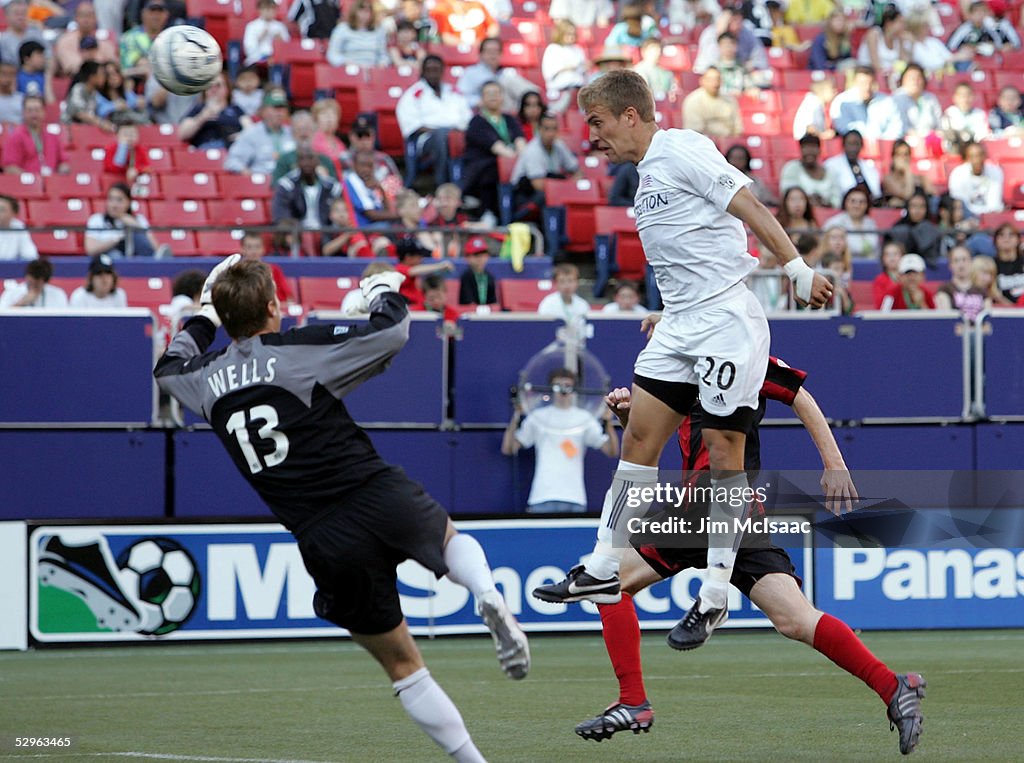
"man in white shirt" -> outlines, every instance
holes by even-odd
[[[440,57],[429,54],[423,61],[421,69],[421,80],[409,87],[396,104],[396,115],[399,127],[406,142],[406,185],[411,186],[419,169],[433,168],[435,184],[439,185],[449,181],[448,133],[452,130],[465,130],[472,115],[465,98],[450,85],[442,82],[446,65]]]
[[[794,159],[784,163],[780,176],[780,195],[784,196],[791,187],[800,187],[816,206],[838,207],[842,195],[835,177],[829,170],[826,164],[820,163],[821,141],[817,135],[804,135],[799,141],[801,159]]]
[[[0,195],[0,260],[15,260],[19,259],[30,260],[38,259],[38,250],[30,235],[25,229],[24,223],[15,217],[19,210],[19,203],[15,198],[5,195]]]
[[[579,272],[577,267],[569,262],[554,267],[554,279],[556,291],[546,296],[539,304],[537,311],[539,315],[565,320],[566,325],[574,325],[578,327],[585,321],[585,316],[590,310],[589,303],[577,294],[579,282]]]
[[[952,197],[961,201],[966,209],[975,215],[1002,212],[1004,208],[1003,194],[1004,178],[1003,170],[998,165],[986,163],[987,153],[983,145],[972,141],[966,144],[963,151],[964,163],[951,170],[948,180],[948,191]]]
[[[834,98],[830,104],[829,111],[835,131],[841,135],[853,130],[860,132],[862,136],[879,139],[893,140],[902,137],[904,131],[903,122],[890,96],[876,92],[878,88],[874,70],[868,66],[857,66],[854,71],[852,85]]]
[[[523,94],[539,89],[537,85],[519,75],[514,67],[501,67],[500,60],[503,53],[503,42],[498,38],[486,38],[479,45],[480,62],[465,68],[456,85],[457,91],[462,94],[471,109],[479,108],[482,87],[488,82],[495,81],[502,85],[504,95],[503,112],[516,112]]]
[[[61,289],[48,283],[53,274],[53,266],[47,259],[37,259],[27,263],[24,281],[5,287],[0,299],[0,309],[29,308],[64,309],[68,308],[68,299],[66,293]]]
[[[552,403],[535,409],[520,426],[521,410],[517,407],[504,435],[502,446],[503,455],[513,455],[521,448],[535,447],[536,451],[535,472],[527,504],[527,513],[585,513],[588,508],[584,480],[584,459],[587,448],[600,448],[605,455],[613,458],[618,455],[618,441],[609,409],[605,409],[604,428],[590,412],[575,405],[574,395],[577,379],[575,373],[565,368],[552,371],[548,379],[552,395]]]
[[[255,174],[272,175],[280,156],[295,149],[295,143],[289,126],[284,123],[288,116],[288,100],[285,91],[280,88],[271,88],[264,94],[260,114],[261,121],[242,130],[232,144],[225,160],[224,167],[228,172],[239,173],[247,175]]]
[[[743,468],[746,434],[752,426],[767,366],[770,338],[764,310],[743,282],[758,263],[748,252],[744,223],[783,264],[798,299],[817,308],[831,301],[832,285],[801,260],[792,242],[772,213],[749,191],[750,179],[727,162],[709,138],[689,130],[660,130],[656,124],[653,95],[641,76],[630,71],[609,72],[580,91],[579,103],[586,116],[592,144],[612,161],[636,163],[640,179],[634,209],[641,242],[665,304],[664,314],[636,361],[629,420],[623,439],[622,456],[605,500],[595,550],[585,565],[574,567],[563,581],[534,589],[534,595],[546,601],[616,603],[621,597],[618,570],[622,550],[628,542],[630,519],[644,515],[650,507],[649,497],[658,481],[658,464],[663,447],[700,395],[715,500],[710,502],[710,517],[725,531],[709,533],[708,575],[690,612],[673,631],[672,647],[685,650],[701,645],[728,615],[727,596],[739,539],[737,520],[745,510],[750,488]]]
[[[851,130],[842,137],[843,153],[827,158],[823,164],[826,170],[832,177],[838,189],[840,198],[849,190],[858,185],[867,186],[874,200],[881,199],[881,179],[877,168],[872,160],[859,158],[863,147],[863,137],[857,130]]]

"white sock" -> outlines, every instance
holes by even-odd
[[[476,763],[485,760],[474,745],[457,708],[441,687],[433,680],[426,666],[410,675],[393,683],[395,691],[408,715],[447,753],[462,763]]]
[[[493,578],[485,553],[477,540],[472,536],[462,533],[458,533],[450,539],[444,550],[444,560],[449,569],[447,577],[456,583],[465,587],[477,598],[483,594],[496,589]]]
[[[719,480],[711,479],[711,485],[716,496],[709,504],[709,522],[725,523],[725,529],[708,534],[708,574],[700,589],[701,605],[700,609],[705,612],[711,609],[721,609],[727,606],[728,588],[743,532],[737,526],[739,520],[746,516],[749,509],[747,502],[740,502],[727,498],[741,495],[748,486],[746,474],[741,472]],[[717,500],[717,496],[723,490],[728,497],[723,501]]]
[[[646,515],[651,502],[642,500],[637,496],[628,494],[633,488],[652,487],[657,483],[658,467],[634,464],[620,459],[610,487],[606,493],[593,554],[586,562],[586,571],[598,579],[607,579],[617,575],[622,554],[627,544],[628,534],[627,527],[629,518]]]

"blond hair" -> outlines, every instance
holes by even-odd
[[[599,106],[607,109],[617,119],[630,107],[634,108],[642,122],[655,122],[655,112],[653,94],[647,83],[641,75],[631,70],[614,70],[606,73],[580,90],[578,94],[578,104],[581,111],[588,112]]]
[[[982,273],[987,273],[991,278],[985,297],[995,300],[1002,300],[1002,295],[997,286],[997,266],[994,258],[986,255],[976,255],[971,262],[971,278],[972,286],[978,287],[978,276]]]

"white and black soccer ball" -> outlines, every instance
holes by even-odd
[[[205,30],[189,25],[176,25],[162,31],[153,42],[149,52],[149,57],[152,73],[162,86],[171,92],[180,95],[192,95],[206,90],[223,69],[222,52],[216,40]]]
[[[122,590],[138,611],[140,623],[138,631],[146,635],[163,635],[176,629],[186,622],[195,609],[200,591],[200,578],[194,561],[187,551],[172,539],[152,537],[138,541],[124,550],[118,557],[119,575]]]

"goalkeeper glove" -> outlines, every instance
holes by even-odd
[[[397,292],[405,279],[405,275],[398,272],[386,272],[377,274],[367,277],[360,281],[360,288],[368,306],[371,305],[373,301],[377,296],[389,292]]]
[[[241,254],[233,254],[223,260],[214,267],[204,283],[200,297],[200,308],[196,314],[207,318],[217,327],[221,327],[221,321],[212,303],[212,289],[219,277],[228,269],[241,260]]]

